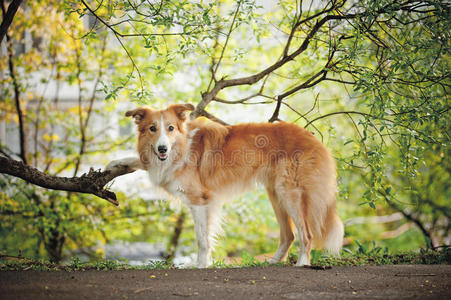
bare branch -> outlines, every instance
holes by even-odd
[[[287,103],[282,101],[282,105],[283,104],[288,107],[288,108],[300,116],[292,123],[296,123],[299,119],[303,118],[306,122],[310,122],[309,121],[306,116],[308,113],[309,112],[302,114],[290,105]],[[312,125],[312,126],[318,133],[321,137],[321,141],[323,142],[324,141],[324,137],[321,131],[313,124]],[[318,101],[319,93],[318,95],[315,99],[315,103],[311,109],[312,111],[316,105],[317,99]]]
[[[357,83],[356,82],[343,80],[334,78],[329,78],[327,77],[322,80],[327,81],[331,81],[340,83],[345,84],[353,85]]]
[[[278,96],[277,97],[277,104],[272,116],[269,120],[269,122],[273,122],[278,120],[278,116],[280,111],[281,104],[283,99],[288,96],[302,89],[306,89],[316,85],[317,84],[326,78],[327,71],[326,67],[320,71],[313,75],[313,76],[303,83]]]
[[[202,110],[198,116],[202,116],[207,118],[215,122],[219,123],[223,125],[229,125],[229,124],[222,120],[218,118],[204,110],[203,111]]]
[[[7,44],[7,52],[8,60],[9,74],[11,78],[14,90],[14,97],[17,114],[18,118],[19,126],[20,153],[20,157],[25,164],[27,164],[27,153],[25,133],[25,125],[22,108],[20,100],[20,92],[19,83],[16,76],[15,68],[13,60],[13,47],[11,39],[6,30],[5,32]],[[2,0],[1,0],[1,6],[4,17],[5,15],[5,9],[4,4]],[[6,14],[8,14],[10,8],[8,8],[8,12]],[[9,6],[13,5],[14,1],[13,3]]]
[[[0,25],[0,43],[2,42],[4,37],[6,36],[8,29],[9,28],[18,9],[22,1],[23,0],[13,0],[8,7],[7,12],[4,4],[4,0],[0,0],[1,2],[2,11],[3,15],[3,19]]]
[[[271,103],[274,99],[274,97],[271,97],[267,95],[265,95],[260,92],[248,96],[237,100],[226,100],[218,97],[214,97],[213,100],[220,103],[229,104],[255,104],[246,102],[256,97],[262,97],[267,98],[272,100],[265,101],[264,103]]]
[[[92,112],[93,106],[96,96],[97,88],[103,73],[102,65],[102,61],[104,57],[105,53],[106,43],[106,35],[104,35],[100,53],[99,67],[88,106],[86,114],[86,118],[83,120],[82,94],[82,86],[80,77],[81,73],[80,59],[79,55],[81,54],[76,49],[77,57],[77,78],[79,87],[78,96],[78,105],[79,123],[79,127],[81,135],[80,146],[78,154],[76,158],[75,166],[73,175],[76,176],[83,156],[86,152],[87,141],[86,133]]]
[[[302,10],[297,17],[294,21],[295,21],[292,27],[286,44],[283,53],[283,57],[286,57],[288,54],[290,45],[295,33],[299,27],[301,25],[322,15],[332,12],[333,10],[341,8],[345,3],[347,1],[343,1],[343,2],[338,4],[333,2],[331,7],[327,9],[326,8],[319,12],[302,20],[301,21],[302,14]]]
[[[214,69],[212,65],[212,77],[209,84],[207,91],[210,87],[212,83],[215,79],[215,75],[223,58],[224,54],[228,44],[228,42],[232,33],[235,22],[240,9],[241,1],[239,1],[236,8],[233,19],[226,37],[226,39],[219,58],[215,66],[214,65]]]
[[[260,72],[250,76],[227,80],[223,79],[216,82],[212,90],[204,93],[202,93],[202,99],[197,106],[191,115],[195,117],[199,116],[201,111],[203,111],[207,105],[211,102],[222,89],[229,87],[241,85],[251,85],[259,81],[269,74],[283,66],[287,63],[294,60],[299,55],[305,51],[315,35],[326,22],[333,20],[351,19],[358,16],[358,14],[349,14],[345,15],[327,15],[317,22],[313,27],[297,50],[290,54],[283,57],[275,63]]]
[[[412,222],[420,229],[424,236],[426,238],[431,242],[433,247],[438,246],[436,245],[435,245],[432,238],[432,234],[428,231],[418,217],[414,216],[414,215],[407,212],[398,205],[388,197],[388,195],[382,190],[378,190],[377,192],[384,197],[384,198],[389,206],[402,214],[408,221]]]
[[[122,175],[133,172],[128,166],[116,166],[113,170],[101,171],[95,171],[91,168],[89,172],[84,174],[79,177],[63,177],[51,176],[42,172],[35,168],[25,164],[20,161],[14,160],[0,154],[0,173],[11,175],[22,179],[32,184],[40,186],[44,188],[59,190],[92,194],[108,201],[117,206],[119,205],[115,193],[103,188],[106,184],[115,178]]]

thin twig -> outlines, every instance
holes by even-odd
[[[220,64],[222,60],[229,41],[230,37],[232,33],[235,22],[241,5],[241,1],[238,1],[237,7],[234,14],[229,30],[226,36],[226,39],[219,58],[216,64],[212,70],[212,77],[208,86],[207,91],[210,89],[212,83],[215,79],[216,74]]]
[[[25,124],[23,115],[23,111],[20,98],[21,96],[19,84],[16,74],[13,59],[13,48],[12,41],[8,33],[6,27],[5,33],[7,45],[8,64],[9,70],[9,74],[11,78],[14,90],[14,99],[18,118],[19,126],[19,131],[20,153],[20,157],[25,164],[27,164],[27,147],[25,133]],[[7,12],[5,12],[4,1],[0,0],[3,13],[3,16],[9,12],[9,7]],[[11,5],[17,2],[16,0]],[[19,5],[21,1],[19,1]]]

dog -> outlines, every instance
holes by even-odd
[[[157,110],[146,107],[141,107],[126,112],[126,116],[134,118],[138,131],[137,149],[140,156],[113,161],[106,168],[111,170],[119,165],[126,166],[132,171],[139,169],[147,171],[151,181],[182,201],[190,208],[193,217],[198,246],[197,267],[204,268],[212,264],[211,252],[218,227],[220,210],[224,203],[242,192],[259,184],[265,187],[280,227],[280,240],[278,249],[268,263],[275,263],[285,260],[297,233],[300,244],[299,256],[296,266],[310,265],[310,253],[313,246],[320,249],[326,249],[330,254],[338,255],[342,246],[344,230],[343,225],[336,211],[336,194],[337,190],[335,162],[329,150],[310,132],[294,124],[284,122],[270,123],[252,123],[227,126],[205,119],[187,120],[187,113],[195,108],[190,104],[174,104],[163,110]]]

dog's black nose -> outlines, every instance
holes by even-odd
[[[162,154],[166,153],[167,151],[167,147],[163,145],[159,146],[158,147],[158,152]]]

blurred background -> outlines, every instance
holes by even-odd
[[[449,142],[450,32],[450,4],[437,1],[246,1],[62,1],[43,0],[22,2],[0,47],[0,148],[2,155],[17,159],[54,176],[79,176],[92,168],[101,169],[111,160],[135,154],[136,132],[133,122],[124,116],[125,111],[144,104],[159,109],[174,103],[203,104],[197,115],[205,115],[205,111],[228,124],[282,120],[295,123],[311,131],[331,149],[338,166],[338,211],[345,225],[345,248],[354,251],[360,247],[380,247],[391,253],[450,245],[451,206]],[[105,258],[124,259],[133,264],[169,259],[178,264],[188,263],[195,257],[196,245],[192,219],[185,207],[152,185],[143,170],[114,179],[110,188],[118,194],[119,208],[95,196],[44,189],[0,173],[0,254],[63,262],[75,257],[88,262]],[[257,189],[229,202],[223,210],[223,234],[218,237],[213,259],[218,259],[274,253],[278,243],[278,224],[263,189]],[[255,82],[225,88],[207,99],[219,81],[259,74],[264,70],[268,71]],[[2,1],[3,19],[13,1]],[[283,61],[281,65],[269,71],[268,67]]]

